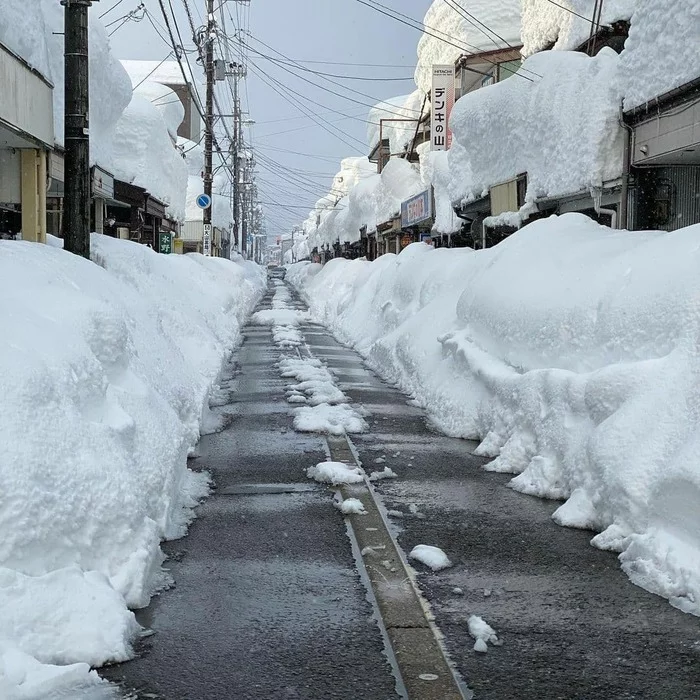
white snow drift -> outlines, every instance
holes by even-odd
[[[329,326],[342,341],[355,346],[383,376],[413,395],[447,434],[482,441],[477,453],[493,458],[487,468],[516,474],[510,485],[521,492],[567,501],[554,514],[558,523],[600,531],[591,543],[620,552],[621,565],[633,582],[667,598],[684,611],[700,614],[700,469],[696,455],[700,446],[700,340],[699,225],[669,233],[616,231],[600,226],[584,216],[571,214],[535,222],[492,249],[483,251],[436,249],[416,243],[397,256],[386,255],[374,262],[334,260],[320,271],[302,263],[289,269],[288,281],[303,280],[302,290],[316,318]]]
[[[162,256],[138,244],[92,235],[93,262],[63,252],[58,246],[0,241],[0,325],[4,330],[0,351],[0,394],[3,398],[0,429],[3,458],[0,462],[0,531],[0,696],[31,697],[24,692],[47,676],[88,673],[88,667],[51,670],[34,663],[63,665],[82,661],[94,665],[128,658],[137,624],[128,608],[143,606],[162,582],[160,540],[183,535],[192,516],[191,508],[207,490],[206,478],[186,469],[188,451],[198,439],[208,396],[225,357],[240,339],[239,326],[262,292],[265,275],[254,264],[191,256]]]

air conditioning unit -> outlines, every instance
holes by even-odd
[[[130,229],[127,227],[117,227],[116,231],[117,233],[117,237],[121,239],[125,239],[128,240],[130,236]]]

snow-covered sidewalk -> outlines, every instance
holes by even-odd
[[[525,493],[567,501],[553,515],[559,524],[597,530],[593,545],[618,551],[623,568],[633,582],[668,599],[683,611],[700,614],[700,526],[696,505],[700,500],[700,469],[697,464],[700,331],[697,226],[670,233],[612,231],[576,214],[542,220],[526,227],[495,248],[484,251],[436,249],[416,243],[397,256],[387,254],[374,262],[335,259],[323,268],[305,262],[290,268],[287,278],[308,300],[313,316],[367,358],[372,368],[413,396],[445,433],[481,441],[477,453],[494,458],[486,468],[516,474],[510,486]]]
[[[49,246],[0,241],[0,324],[4,330],[0,353],[0,394],[3,400],[0,431],[3,458],[0,464],[0,527],[4,535],[0,547],[0,696],[4,698],[39,698],[62,685],[100,681],[88,667],[129,658],[139,627],[129,609],[146,605],[151,595],[169,582],[162,568],[161,540],[183,536],[193,515],[192,508],[208,491],[207,477],[187,470],[187,457],[207,423],[208,395],[215,386],[223,361],[240,341],[240,326],[265,289],[264,270],[239,258],[233,262],[196,255],[162,256],[138,244],[92,235],[93,263],[63,252],[54,238]]]

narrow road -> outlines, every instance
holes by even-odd
[[[201,507],[187,537],[163,546],[171,559],[165,564],[175,578],[175,588],[153,598],[151,606],[138,614],[140,623],[156,633],[146,639],[136,660],[103,671],[102,675],[136,693],[137,697],[170,700],[308,700],[322,698],[388,700],[398,697],[381,635],[356,568],[345,525],[326,488],[307,479],[303,470],[327,458],[325,441],[321,435],[294,434],[285,395],[286,384],[276,366],[280,354],[267,327],[251,326],[245,329],[245,341],[228,373],[232,404],[219,408],[233,417],[227,430],[202,438],[194,465],[211,471],[217,490]],[[259,308],[270,308],[271,289]]]
[[[389,465],[399,477],[374,483],[404,553],[419,543],[440,546],[454,565],[436,574],[417,563],[418,583],[429,602],[453,662],[479,700],[692,700],[700,697],[700,620],[673,609],[667,602],[630,584],[619,568],[615,555],[589,546],[591,533],[557,527],[549,518],[558,504],[521,495],[504,487],[509,477],[481,470],[484,460],[473,456],[474,443],[444,437],[431,430],[423,412],[371,372],[355,352],[342,346],[324,328],[308,323],[301,326],[307,349],[333,371],[340,389],[368,413],[369,431],[349,439],[367,472]],[[398,697],[396,683],[343,523],[327,489],[307,480],[304,469],[327,458],[324,436],[294,433],[283,380],[275,364],[281,355],[268,327],[250,326],[223,388],[231,391],[230,403],[217,409],[232,416],[226,430],[202,439],[195,465],[212,471],[217,490],[200,509],[188,537],[165,545],[176,586],[158,597],[138,617],[155,634],[145,640],[137,660],[104,671],[104,675],[140,697],[174,700],[309,698],[386,699]],[[504,645],[476,654],[466,621],[472,615],[482,616],[496,631]],[[273,288],[260,307],[270,308]]]

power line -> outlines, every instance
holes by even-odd
[[[395,64],[358,63],[310,60],[295,59],[289,59],[294,61],[297,63],[307,64],[332,65],[358,67],[385,68],[416,68],[412,65]]]
[[[284,99],[295,107],[304,114],[310,117],[316,124],[351,148],[356,149],[358,148],[345,139],[345,137],[350,138],[362,145],[363,149],[366,148],[365,144],[360,140],[333,127],[336,131],[332,131],[329,127],[318,121],[316,117],[309,113],[306,107],[299,104],[297,100],[286,93],[299,94],[281,85],[276,85],[270,76],[261,69],[253,70],[253,72],[266,84]],[[281,90],[285,90],[284,94]]]
[[[100,15],[99,14],[98,18],[101,19],[111,12],[124,2],[124,0],[118,0],[115,4]]]
[[[431,36],[443,42],[456,48],[470,56],[480,55],[481,51],[479,48],[466,44],[460,45],[454,42],[460,40],[450,36],[440,30],[424,24],[419,24],[418,21],[393,9],[379,3],[374,0],[356,0],[357,2],[370,8],[377,12],[427,35]],[[491,74],[479,70],[465,65],[462,69],[474,73],[487,77],[491,77]],[[521,72],[514,74],[533,83],[531,78]],[[486,57],[482,57],[484,62],[496,67],[497,64]],[[465,45],[473,49],[476,49],[476,53],[465,49]],[[387,11],[379,8],[386,8]],[[439,32],[442,36],[434,32]],[[407,21],[401,17],[407,18]]]
[[[325,156],[309,154],[276,147],[268,146],[258,146],[259,149],[276,151],[281,152],[288,153],[321,160],[326,160],[332,162],[337,163],[337,159],[330,156]]]
[[[337,78],[347,80],[367,81],[378,82],[400,82],[413,81],[414,76],[404,77],[382,77],[360,76],[354,76],[331,73],[316,70],[305,67],[292,60],[286,61],[269,56],[256,51],[257,55],[267,60],[290,66],[294,66],[300,70],[319,76]]]
[[[571,9],[559,3],[554,0],[547,0],[552,4],[568,12],[573,15],[582,19],[594,25],[594,20],[578,13]]]
[[[378,103],[384,101],[374,96],[354,89],[323,76],[319,73],[320,77],[326,81],[345,90],[369,99],[373,101],[372,103],[362,102],[344,95],[312,81],[294,72],[289,67],[280,66],[285,70],[300,79],[318,88],[352,102],[368,107],[373,108]],[[289,58],[264,42],[251,35],[253,39],[267,48],[273,51],[284,59],[289,62]],[[258,55],[265,56],[251,47],[247,47]],[[396,116],[406,117],[406,115],[395,112]],[[299,65],[298,69],[303,70],[308,70]],[[410,111],[417,112],[417,110],[408,110]]]
[[[480,32],[499,49],[505,48],[497,42],[494,36],[502,42],[507,47],[513,50],[518,50],[513,46],[509,42],[496,32],[465,9],[455,0],[445,0],[447,6],[468,22],[472,26]],[[541,78],[542,76],[527,68],[521,67],[520,72],[526,72],[537,78]]]

